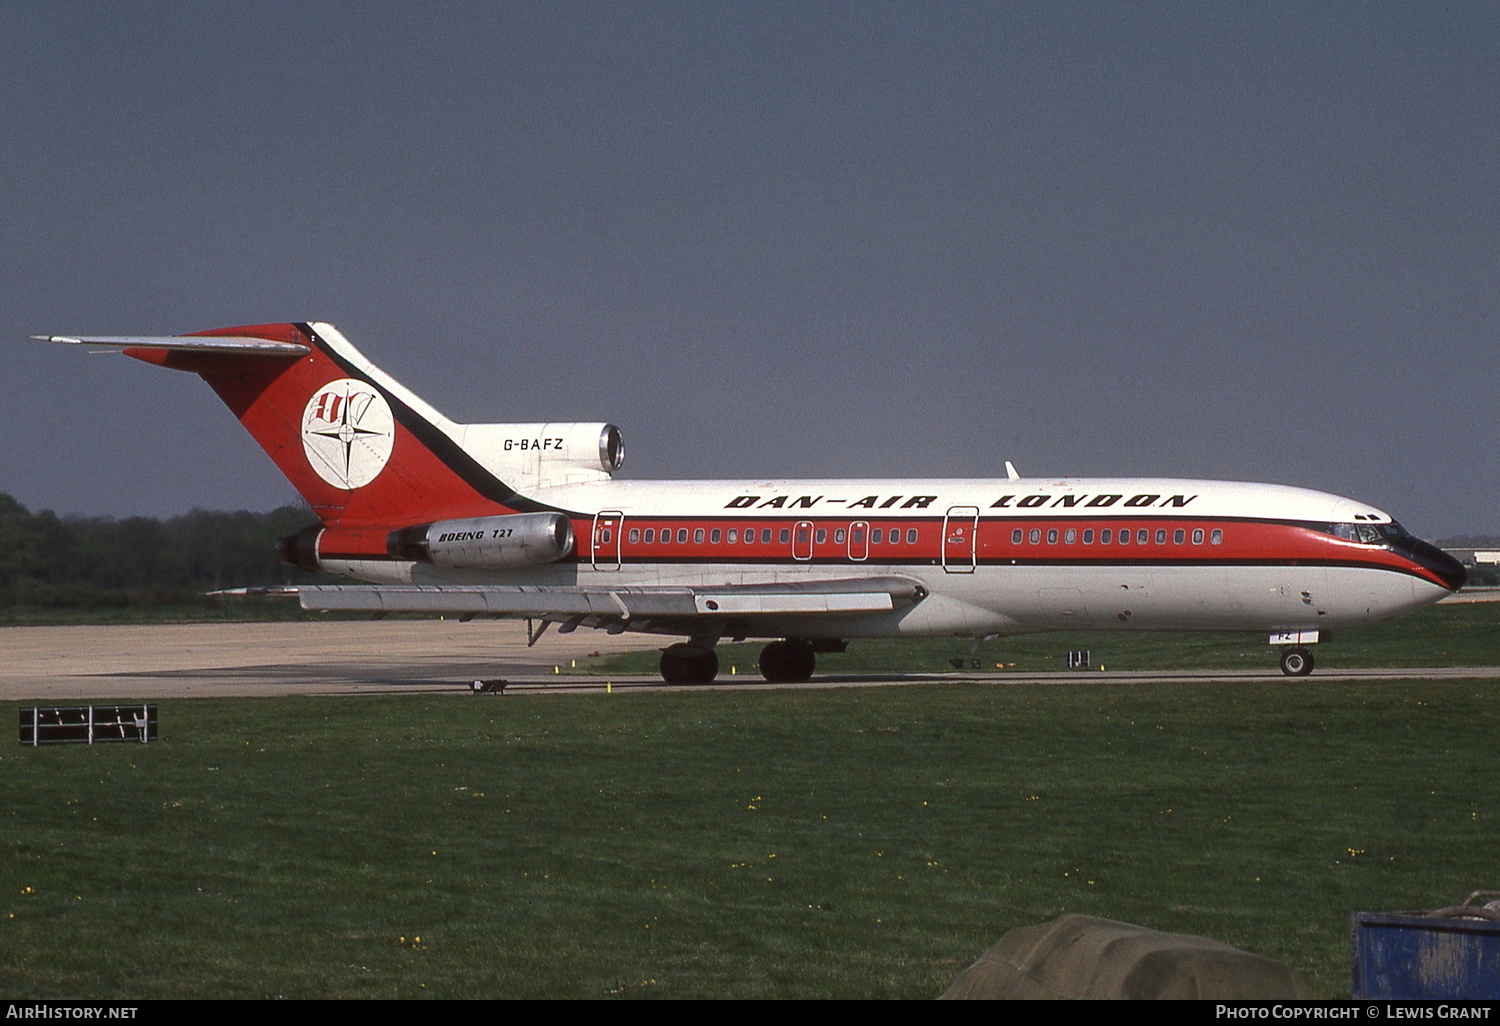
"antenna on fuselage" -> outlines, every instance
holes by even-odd
[[[1019,480],[1021,476],[1017,471],[1012,462],[1007,460],[1004,464],[1008,480]]]

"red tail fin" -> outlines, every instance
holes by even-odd
[[[370,363],[329,324],[284,324],[233,327],[166,339],[140,339],[123,350],[130,356],[158,365],[199,374],[210,385],[324,522],[365,523],[393,526],[442,517],[483,515],[509,511],[514,492],[466,454],[447,430],[452,423]],[[287,349],[256,349],[254,340],[269,340]]]

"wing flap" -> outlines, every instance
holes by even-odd
[[[694,596],[697,613],[708,615],[800,614],[870,612],[890,611],[895,607],[890,592],[871,592],[840,594],[735,595],[730,596],[698,595]]]
[[[325,611],[353,611],[467,613],[515,617],[538,617],[560,619],[577,616],[600,616],[623,619],[635,615],[694,615],[691,593],[654,592],[643,594],[626,589],[615,591],[600,589],[529,588],[518,586],[432,586],[330,585],[298,587],[298,596],[303,609]]]
[[[296,589],[302,607],[307,610],[450,613],[563,620],[578,617],[597,617],[612,620],[643,618],[721,617],[759,615],[846,615],[851,613],[882,612],[914,604],[927,596],[924,586],[904,578],[867,578],[848,580],[709,587],[557,587],[508,585],[333,585],[301,586]]]

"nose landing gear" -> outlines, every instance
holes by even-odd
[[[1306,676],[1312,673],[1314,666],[1314,659],[1312,653],[1306,648],[1298,646],[1286,649],[1280,654],[1280,666],[1283,673],[1289,676]]]

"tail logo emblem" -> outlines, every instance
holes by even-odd
[[[392,412],[385,398],[367,383],[352,379],[340,379],[327,383],[311,397],[303,413],[301,432],[304,450],[311,467],[324,481],[340,489],[353,490],[368,484],[376,478],[388,463],[393,448],[394,424]]]

